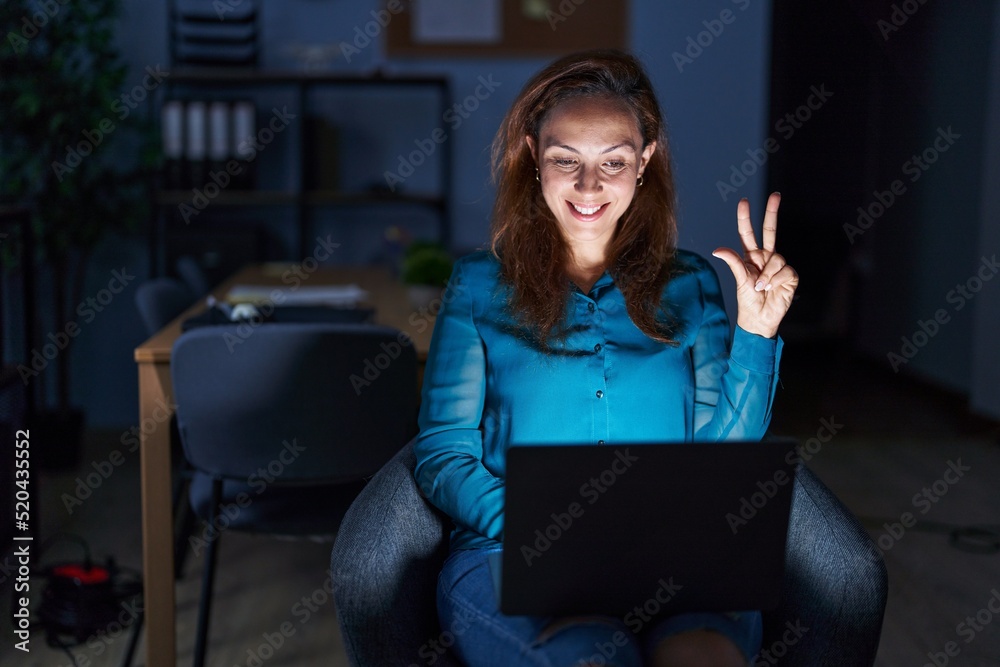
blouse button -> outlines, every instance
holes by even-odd
[[[596,395],[599,399],[603,397],[604,393],[602,390],[597,390]]]
[[[605,445],[605,441],[602,439],[603,440],[599,440],[597,444],[600,445]]]
[[[596,308],[594,303],[590,302],[592,303],[588,303],[588,311],[590,312],[594,312]]]
[[[601,343],[600,345],[599,343],[594,346],[594,351],[596,352],[600,352],[602,348]]]

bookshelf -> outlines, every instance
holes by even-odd
[[[182,187],[168,185],[166,169],[154,186],[154,217],[150,233],[150,255],[154,274],[165,274],[170,267],[165,244],[173,231],[210,227],[220,212],[237,217],[244,211],[267,216],[279,210],[291,219],[296,239],[286,259],[297,260],[307,256],[313,242],[312,232],[318,211],[339,208],[380,210],[385,217],[402,208],[430,211],[436,218],[436,238],[447,247],[450,240],[449,197],[452,167],[451,140],[437,142],[421,167],[422,182],[433,181],[434,188],[413,188],[406,182],[400,186],[385,175],[397,170],[397,157],[413,152],[414,144],[429,130],[448,132],[442,121],[451,101],[449,80],[442,76],[389,75],[379,72],[369,75],[356,75],[233,68],[175,68],[160,88],[153,112],[162,125],[161,111],[165,102],[178,101],[228,102],[255,101],[260,149],[250,163],[239,163],[255,172],[256,184],[225,183],[226,163],[217,163],[197,177],[200,187],[190,180]],[[321,182],[317,182],[315,159],[319,155],[329,163],[332,151],[321,148],[314,121],[342,102],[349,110],[352,96],[361,91],[372,91],[386,99],[400,97],[397,108],[380,110],[380,114],[366,114],[364,109],[355,110],[351,121],[366,126],[360,131],[356,125],[343,131],[355,147],[367,137],[380,144],[367,158],[367,183],[358,184],[358,174],[350,173],[353,183]],[[386,116],[402,119],[413,128],[402,142],[397,128],[395,137],[383,138]],[[264,143],[268,126],[285,111],[293,118],[274,141],[275,149]],[[419,96],[420,104],[406,105],[407,90]],[[343,224],[364,225],[363,216]],[[267,99],[282,99],[273,110]]]

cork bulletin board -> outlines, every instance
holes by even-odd
[[[389,57],[518,57],[549,56],[593,48],[627,48],[628,42],[629,0],[388,0],[382,3],[386,10],[395,10],[386,28],[386,51]]]

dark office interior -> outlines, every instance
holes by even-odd
[[[798,439],[805,464],[860,522],[885,565],[889,585],[873,665],[1000,665],[1000,500],[991,485],[1000,473],[1000,267],[1000,7],[997,2],[724,0],[690,3],[649,0],[482,0],[472,3],[422,0],[19,0],[3,3],[0,56],[0,435],[5,469],[0,511],[0,607],[12,610],[1,624],[0,663],[24,665],[153,665],[157,646],[171,645],[175,664],[190,664],[204,642],[208,665],[349,665],[330,574],[331,538],[365,479],[336,496],[313,494],[311,507],[328,507],[326,540],[274,538],[296,520],[267,518],[260,529],[221,531],[192,516],[160,470],[183,465],[170,415],[170,346],[178,335],[233,315],[223,295],[257,277],[295,299],[316,291],[354,305],[351,283],[365,291],[357,305],[337,309],[337,323],[388,325],[399,333],[310,369],[301,376],[324,387],[330,373],[352,378],[347,394],[406,413],[371,424],[345,413],[340,434],[380,433],[386,461],[414,434],[417,403],[391,387],[394,374],[418,376],[452,261],[487,246],[495,188],[490,176],[490,144],[511,102],[528,78],[559,55],[592,47],[627,48],[646,66],[666,116],[676,189],[680,246],[708,257],[720,278],[730,320],[735,320],[734,279],[712,249],[737,245],[736,202],[747,196],[757,226],[769,192],[782,192],[777,247],[802,279],[781,329],[784,345],[770,434]],[[56,570],[85,562],[109,574],[112,592],[96,601],[58,599]],[[198,633],[207,545],[217,546],[208,637]],[[281,419],[312,420],[307,393],[284,393]],[[273,368],[264,365],[231,389],[262,400]],[[193,366],[213,378],[190,383],[199,397],[228,370],[192,353]],[[150,550],[166,548],[175,576],[149,577]],[[264,344],[252,320],[226,343],[232,350]],[[431,665],[447,652],[445,633],[409,661]],[[19,649],[18,604],[30,611],[30,653]],[[294,471],[298,449],[287,442],[279,472]],[[18,555],[30,543],[30,576],[19,575]],[[273,318],[302,316],[289,301]],[[16,466],[17,451],[30,448],[30,466]],[[834,664],[782,661],[780,656],[756,664]],[[179,391],[184,377],[175,360],[173,382]],[[143,585],[155,608],[144,615]],[[153,286],[164,299],[149,306]]]

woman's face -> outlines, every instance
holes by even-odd
[[[566,101],[550,111],[540,127],[538,141],[529,136],[527,142],[538,167],[543,197],[554,215],[567,242],[573,245],[609,242],[619,219],[631,202],[637,186],[637,182],[655,149],[655,141],[644,148],[637,121],[625,105],[612,99],[582,97]]]

